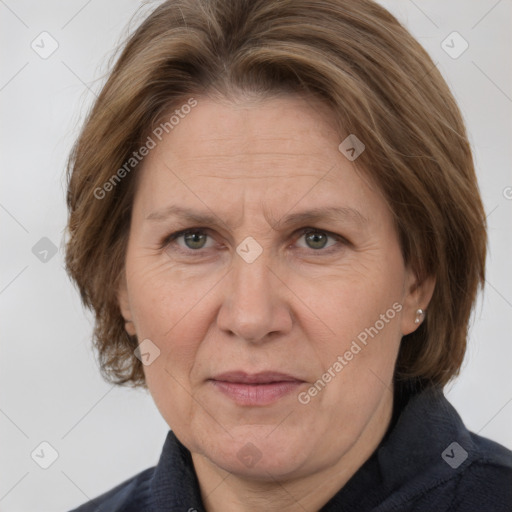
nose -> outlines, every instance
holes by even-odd
[[[292,316],[287,299],[291,292],[286,286],[283,279],[272,266],[270,261],[262,255],[256,261],[249,263],[236,255],[231,270],[226,277],[223,300],[217,319],[217,325],[221,330],[239,338],[253,343],[262,342],[270,338],[288,333],[292,327]]]

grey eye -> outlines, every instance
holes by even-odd
[[[311,232],[304,235],[308,245],[314,249],[319,249],[324,248],[326,244],[329,237],[324,233],[318,232]]]
[[[204,246],[208,235],[204,233],[200,232],[190,232],[182,235],[182,236],[187,247],[191,249],[202,249]]]

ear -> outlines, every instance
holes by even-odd
[[[133,318],[131,309],[125,276],[123,276],[120,283],[119,289],[117,295],[120,311],[125,321],[125,329],[127,333],[131,336],[136,335],[135,326],[133,322]]]
[[[404,292],[403,307],[401,321],[401,327],[402,335],[406,335],[412,333],[420,326],[428,312],[428,307],[432,297],[435,287],[436,280],[434,276],[428,276],[420,280],[415,272],[409,268]],[[416,314],[419,308],[425,313],[421,317]],[[417,318],[420,322],[415,322]]]

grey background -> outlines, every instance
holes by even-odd
[[[112,387],[101,380],[90,344],[92,317],[83,312],[78,296],[63,270],[63,232],[66,221],[64,163],[84,115],[100,87],[113,49],[120,41],[133,14],[140,9],[132,27],[159,2],[143,4],[134,0],[44,1],[0,0],[1,73],[0,77],[1,155],[0,223],[1,227],[0,280],[1,332],[0,363],[0,512],[68,510],[156,463],[168,428],[146,392]],[[445,392],[470,429],[512,448],[512,383],[510,378],[512,295],[512,232],[510,224],[512,209],[512,159],[511,0],[424,0],[387,0],[382,2],[405,24],[430,53],[455,94],[468,124],[489,224],[489,253],[486,293],[480,298],[470,333],[469,348],[460,377]],[[470,46],[457,60],[449,56],[440,45],[453,30],[459,32]],[[43,440],[51,444],[60,455],[45,471],[30,456]],[[31,47],[32,40],[47,52],[53,41],[38,36],[46,30],[59,45],[54,53],[44,60]],[[456,50],[462,46],[453,38],[447,41]],[[48,448],[41,460],[51,455]]]

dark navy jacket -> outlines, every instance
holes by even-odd
[[[468,431],[456,411],[446,399],[441,389],[431,388],[416,394],[400,396],[395,402],[393,419],[384,438],[371,456],[342,488],[322,507],[321,512],[512,512],[512,452],[499,444]],[[148,469],[74,511],[83,512],[205,512],[190,453],[170,430],[157,467]]]

